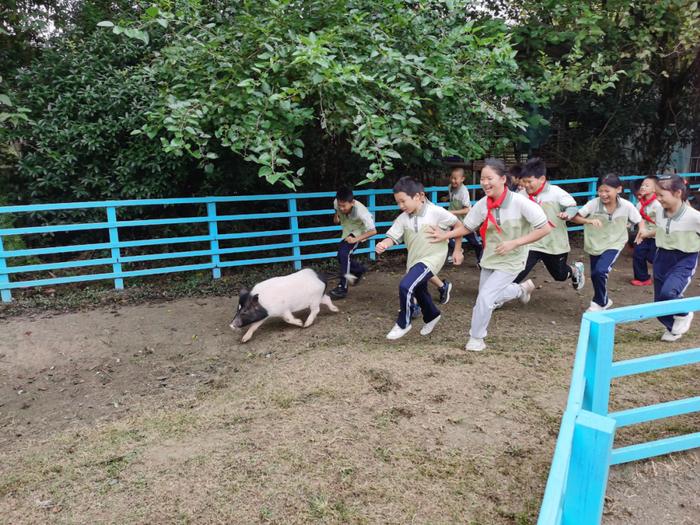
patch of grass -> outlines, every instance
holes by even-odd
[[[396,390],[400,387],[399,383],[394,380],[392,375],[388,370],[371,368],[364,371],[367,376],[372,387],[377,393],[385,393]]]

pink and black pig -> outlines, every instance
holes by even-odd
[[[324,304],[333,312],[339,311],[326,293],[327,280],[312,269],[303,269],[287,276],[275,277],[258,283],[250,291],[245,288],[240,290],[238,308],[230,327],[235,330],[248,327],[241,341],[244,343],[250,340],[256,330],[268,319],[272,317],[280,317],[288,323],[301,327],[308,327],[313,323],[320,310],[320,305]],[[308,308],[310,312],[305,321],[295,317],[294,313]]]

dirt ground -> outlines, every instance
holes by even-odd
[[[532,275],[539,288],[528,306],[511,303],[494,314],[486,353],[467,353],[463,349],[479,279],[472,257],[462,268],[448,267],[443,274],[455,284],[452,301],[443,308],[443,319],[431,337],[418,335],[419,321],[409,335],[391,344],[383,338],[394,322],[401,269],[373,271],[341,302],[338,315],[324,310],[312,327],[303,330],[274,320],[264,325],[247,345],[229,328],[235,297],[207,297],[138,305],[110,306],[69,313],[46,311],[5,316],[0,322],[0,523],[437,523],[522,524],[535,523],[567,394],[581,315],[591,299],[591,286],[577,294],[568,283],[553,283],[541,265]],[[696,451],[612,468],[603,522],[607,524],[700,523],[700,453]],[[612,410],[700,395],[700,367],[694,366],[629,378],[613,383]],[[616,353],[618,359],[664,350],[691,348],[700,343],[700,321],[680,342],[662,345],[660,324],[650,321],[618,327]],[[698,414],[618,431],[616,445],[700,430]],[[611,275],[610,294],[616,306],[652,301],[652,289],[630,287],[631,259],[625,253]],[[700,295],[697,279],[685,295]]]

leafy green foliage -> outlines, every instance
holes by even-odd
[[[318,125],[326,135],[350,142],[352,152],[368,162],[367,181],[380,179],[400,161],[429,161],[437,154],[460,154],[471,159],[500,144],[520,140],[525,123],[520,109],[540,98],[520,74],[506,25],[496,20],[470,18],[464,8],[468,3],[333,0],[328,2],[271,0],[260,2],[232,2],[219,13],[200,2],[174,2],[172,10],[151,8],[138,28],[102,23],[120,33],[146,41],[150,32],[166,32],[168,41],[148,69],[152,84],[159,87],[160,94],[148,114],[148,123],[137,131],[151,138],[164,131],[161,142],[165,152],[214,159],[219,145],[259,165],[258,174],[271,183],[280,182],[292,188],[300,185],[304,167],[303,130]]]

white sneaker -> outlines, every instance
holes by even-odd
[[[402,328],[396,323],[387,335],[386,338],[390,340],[395,340],[400,338],[407,334],[411,329],[413,325],[409,325],[405,328]]]
[[[504,303],[500,302],[497,302],[493,304],[493,310],[495,310],[499,309],[503,307]]]
[[[535,290],[535,286],[532,280],[528,278],[528,280],[524,282],[519,285],[521,288],[522,292],[519,299],[522,304],[526,304],[530,301],[531,297],[531,293]]]
[[[605,310],[609,308],[613,305],[613,301],[609,298],[608,301],[606,305],[605,306],[601,306],[596,303],[593,301],[591,301],[590,305],[586,312],[594,312],[601,311]]]
[[[661,340],[667,342],[672,342],[677,340],[681,338],[683,334],[674,334],[670,331],[667,330],[661,337]]]
[[[433,330],[441,318],[441,315],[438,315],[436,318],[431,321],[427,323],[421,328],[420,333],[422,335],[429,335]]]
[[[584,286],[585,282],[584,265],[582,262],[575,262],[572,267],[572,285],[575,290],[581,290]]]
[[[673,326],[671,332],[675,335],[683,335],[689,330],[694,316],[694,312],[690,312],[685,316],[674,316],[674,321]]]
[[[483,339],[475,338],[471,337],[465,347],[465,350],[470,351],[482,351],[486,349],[486,345]]]

